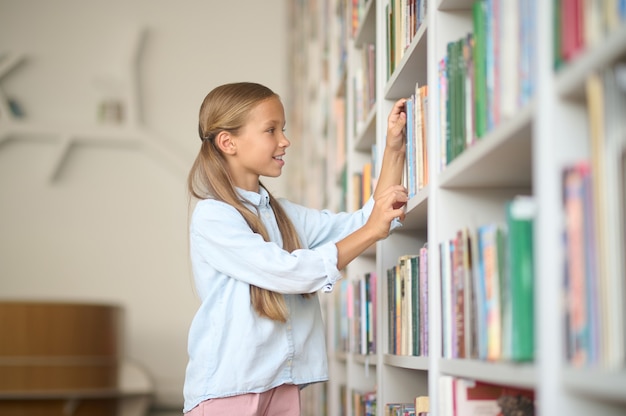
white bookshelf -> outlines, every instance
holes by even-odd
[[[534,33],[537,40],[531,61],[535,71],[534,96],[509,118],[504,120],[439,172],[439,134],[435,128],[428,128],[429,183],[409,201],[404,226],[348,267],[346,273],[347,279],[354,279],[368,270],[375,270],[378,276],[377,353],[371,356],[332,351],[336,328],[334,322],[329,323],[329,356],[331,372],[328,387],[328,408],[319,414],[341,415],[339,386],[345,386],[348,393],[355,389],[377,389],[377,415],[384,416],[384,403],[411,402],[417,395],[430,395],[431,405],[440,402],[439,380],[443,375],[535,390],[537,415],[626,414],[626,365],[616,369],[574,368],[568,364],[565,355],[563,303],[563,234],[564,220],[561,185],[563,167],[590,154],[588,112],[584,82],[593,71],[605,69],[626,58],[626,22],[557,71],[553,67],[553,3],[534,0]],[[504,202],[519,194],[533,195],[537,204],[534,233],[535,337],[535,359],[532,363],[490,362],[467,358],[451,359],[442,357],[441,291],[438,244],[466,226],[472,227],[505,219]],[[365,3],[359,29],[347,42],[348,59],[345,77],[334,68],[337,46],[331,46],[329,80],[335,95],[344,94],[347,100],[346,125],[347,144],[346,159],[348,175],[359,170],[374,142],[380,157],[384,146],[387,116],[394,101],[413,93],[416,82],[429,85],[429,126],[438,126],[438,62],[446,53],[446,43],[459,39],[472,30],[472,0],[437,0],[429,2],[426,19],[388,80],[386,76],[386,0],[371,0]],[[396,263],[400,255],[414,252],[426,242],[429,248],[429,357],[396,356],[387,350],[387,325],[385,271]],[[354,130],[354,109],[352,77],[358,64],[357,52],[368,39],[375,39],[377,60],[376,103],[358,130]],[[328,0],[314,3],[331,14],[328,37],[338,43],[340,38],[335,13],[339,7],[350,9],[351,1]],[[325,303],[329,321],[337,313],[334,301]],[[351,397],[347,397],[347,414],[352,415]],[[441,414],[439,406],[431,406],[431,415]],[[330,193],[340,192],[336,186],[325,186]],[[346,195],[353,195],[350,183]],[[326,141],[333,141],[332,131]]]

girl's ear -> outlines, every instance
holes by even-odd
[[[225,131],[221,131],[215,138],[215,143],[222,153],[226,154],[233,155],[236,153],[236,148],[235,144],[234,139],[230,132]]]

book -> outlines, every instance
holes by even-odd
[[[501,293],[501,272],[502,228],[497,224],[491,223],[479,227],[479,259],[482,263],[481,271],[482,271],[480,287],[484,301],[484,310],[483,315],[485,320],[481,328],[484,332],[479,334],[479,349],[480,357],[493,361],[500,360],[502,352]]]
[[[626,62],[619,62],[612,67],[604,70],[602,77],[605,93],[604,114],[605,134],[604,142],[606,157],[604,168],[606,208],[602,216],[605,230],[606,266],[607,279],[606,286],[609,290],[606,307],[607,311],[608,356],[605,362],[606,368],[622,368],[626,362],[626,308],[623,301],[626,297],[626,284],[624,280],[624,264],[625,234],[624,230],[625,218],[620,211],[620,194],[624,194],[624,182],[620,181],[620,165],[622,156],[626,147],[626,132],[623,117],[626,112]],[[614,5],[614,11],[618,5]]]
[[[463,247],[462,240],[457,236],[453,241],[452,264],[452,282],[454,294],[453,297],[454,308],[453,313],[454,353],[453,358],[466,358],[466,334],[465,330],[466,326],[466,282],[463,263]]]
[[[423,326],[423,316],[421,312],[422,306],[421,292],[423,283],[421,281],[421,277],[423,264],[421,264],[420,257],[416,256],[411,256],[410,261],[411,283],[411,326],[411,355],[416,356],[421,355],[421,341],[420,337]]]
[[[420,341],[419,355],[428,356],[429,352],[428,346],[429,344],[429,326],[428,311],[429,307],[428,282],[429,278],[428,269],[428,248],[426,243],[424,246],[420,248],[419,259],[419,296],[420,298],[418,308],[420,327],[419,343]]]
[[[415,398],[415,405],[414,403],[415,413],[417,414],[430,411],[430,403],[429,396],[419,396]]]
[[[521,0],[500,0],[501,10],[501,44],[505,46],[500,49],[501,53],[500,68],[500,115],[503,120],[513,117],[518,108],[518,87],[520,43],[519,42],[519,25],[518,2]]]
[[[587,295],[595,292],[595,290],[588,291],[588,283],[595,284],[596,279],[586,274],[588,258],[585,253],[586,249],[585,225],[584,178],[590,174],[590,167],[587,161],[582,161],[565,169],[563,175],[563,203],[566,221],[565,228],[565,264],[566,324],[568,337],[567,346],[568,359],[573,366],[582,366],[588,363],[590,348],[590,341],[588,311],[589,299]]]
[[[455,378],[452,383],[453,395],[453,411],[455,416],[507,416],[512,415],[529,416],[534,415],[534,393],[532,390],[520,389],[515,387],[498,385],[472,380],[461,378]]]
[[[506,218],[508,234],[507,257],[508,255],[506,279],[507,284],[502,293],[506,293],[506,301],[503,302],[504,306],[507,331],[510,335],[507,357],[514,361],[533,361],[535,346],[534,341],[535,323],[534,306],[534,274],[533,235],[534,218],[536,209],[534,198],[529,196],[519,196],[506,203]]]
[[[443,358],[453,358],[452,345],[452,334],[453,330],[452,317],[452,296],[451,267],[451,262],[450,241],[446,240],[439,245],[441,297],[442,331],[442,349],[441,353]]]
[[[486,21],[487,17],[485,0],[477,0],[472,5],[472,14],[474,35],[475,47],[473,55],[474,69],[475,107],[475,120],[474,124],[477,138],[479,139],[483,137],[487,131],[487,89],[486,82],[487,78],[486,59],[487,36],[486,31]]]
[[[418,163],[416,156],[417,155],[415,129],[415,118],[416,114],[415,103],[415,95],[411,95],[405,103],[406,123],[406,156],[405,160],[407,176],[407,189],[409,198],[412,198],[417,193],[417,175],[416,171]]]

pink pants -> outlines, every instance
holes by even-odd
[[[224,398],[210,399],[202,402],[190,411],[184,414],[187,416],[296,416],[300,416],[300,392],[298,387],[294,385],[282,385],[271,390],[261,393],[252,393]]]

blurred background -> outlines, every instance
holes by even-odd
[[[287,29],[288,1],[276,0],[227,2],[221,1],[110,0],[105,2],[78,0],[0,0],[0,93],[6,111],[0,113],[0,300],[42,300],[108,303],[121,306],[124,312],[123,356],[145,370],[153,383],[156,396],[150,415],[181,414],[182,387],[186,361],[187,330],[199,302],[193,290],[188,254],[187,230],[189,202],[186,190],[186,175],[200,145],[197,133],[197,115],[202,98],[217,85],[238,80],[264,83],[285,98],[287,93]],[[275,195],[288,197],[285,176],[265,183]]]

